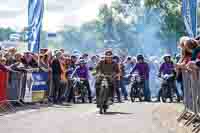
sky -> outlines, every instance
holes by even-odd
[[[105,3],[109,5],[114,0],[44,0],[45,2],[45,8],[43,24],[43,29],[46,31],[54,32],[59,30],[60,28],[61,30],[64,25],[68,25],[79,26],[85,22],[95,19],[97,12],[98,14],[98,9],[101,5]],[[11,27],[19,31],[23,29],[23,28],[27,26],[28,8],[28,0],[0,0],[0,27]]]

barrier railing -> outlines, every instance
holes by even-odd
[[[183,71],[182,72],[183,79],[184,93],[184,104],[185,108],[183,112],[178,119],[179,123],[182,119],[185,119],[187,121],[183,124],[186,126],[188,126],[197,120],[200,120],[200,72],[189,72],[185,70]],[[198,132],[200,131],[200,124],[197,124],[193,130],[193,131]]]
[[[3,112],[4,113],[8,111],[10,112],[14,112],[15,110],[15,109],[12,105],[8,100],[7,92],[8,82],[9,75],[8,71],[0,70],[0,112]]]
[[[10,111],[14,112],[16,110],[14,106],[12,106],[12,103],[18,103],[23,106],[25,102],[26,103],[30,103],[41,102],[48,98],[49,84],[49,74],[48,72],[44,72],[39,69],[28,69],[18,72],[20,71],[15,71],[9,70],[11,71],[6,71],[0,70],[0,113],[4,113]]]

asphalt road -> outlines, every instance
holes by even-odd
[[[68,106],[69,105],[63,106],[56,105],[49,107],[45,107],[39,108],[35,107],[31,109],[27,109],[19,111],[16,113],[0,116],[0,129],[1,133],[178,133],[177,127],[180,131],[180,133],[183,133],[183,130],[176,125],[176,121],[177,113],[175,107],[178,105],[174,104],[167,104],[167,105],[156,103],[133,103],[128,102],[120,104],[115,104],[109,109],[107,114],[103,115],[99,115],[95,105],[93,104],[79,104]],[[167,121],[171,124],[166,125]],[[169,113],[169,110],[174,111]]]

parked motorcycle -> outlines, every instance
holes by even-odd
[[[161,96],[162,101],[165,102],[166,102],[168,98],[169,98],[171,102],[173,102],[173,98],[176,97],[175,92],[176,87],[174,79],[174,74],[164,74],[166,75],[162,75],[160,76],[161,80],[161,88],[159,92],[159,99],[158,99],[159,101]]]
[[[88,92],[87,87],[88,86],[84,85],[84,79],[80,79],[79,77],[76,77],[75,73],[78,67],[77,67],[72,74],[70,78],[71,83],[72,81],[72,86],[74,97],[74,99],[73,97],[75,103],[80,100],[83,102],[81,103],[85,103],[86,102],[88,97]]]
[[[130,87],[131,85],[130,97],[132,102],[135,102],[136,98],[138,98],[140,102],[144,101],[145,97],[144,96],[144,81],[140,76],[138,72],[136,72],[131,75],[130,76]]]

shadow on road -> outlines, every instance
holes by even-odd
[[[37,104],[31,103],[33,104],[25,104],[22,106],[23,105],[14,104],[12,105],[14,110],[12,111],[8,111],[10,110],[3,112],[0,111],[0,116],[3,116],[9,114],[14,114],[20,111],[36,110],[42,110],[40,109],[50,108],[48,107],[53,108],[72,108],[72,105],[68,103],[60,104],[50,104],[52,103],[46,104]]]
[[[132,115],[133,113],[120,112],[106,112],[105,115]]]

